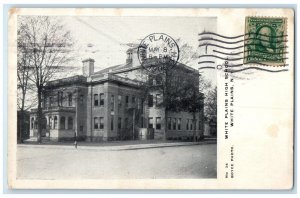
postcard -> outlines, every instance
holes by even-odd
[[[295,36],[294,23],[294,10],[290,8],[110,8],[10,8],[8,15],[8,118],[8,186],[12,189],[230,189],[292,189],[294,172],[294,59]]]

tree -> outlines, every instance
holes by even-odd
[[[72,47],[72,40],[70,34],[56,17],[40,16],[23,16],[18,18],[18,50],[19,54],[26,63],[28,71],[28,80],[34,84],[37,94],[37,113],[38,135],[38,141],[41,142],[41,124],[43,116],[42,107],[42,94],[46,83],[53,79],[61,70],[63,65],[72,60],[72,56],[70,52]],[[22,53],[21,51],[25,52],[27,53]]]
[[[151,93],[155,93],[161,95],[161,102],[157,105],[164,108],[164,122],[167,123],[168,115],[169,112],[177,112],[184,111],[191,112],[193,115],[194,125],[195,127],[196,113],[201,111],[203,108],[203,97],[199,90],[199,75],[197,71],[193,69],[189,68],[179,62],[173,68],[169,61],[165,60],[159,60],[152,58],[153,59],[148,59],[143,63],[145,67],[154,67],[161,68],[159,72],[152,72],[148,73],[148,80],[141,84],[142,96],[143,97],[147,98]],[[196,133],[196,129],[194,128],[193,136],[195,141]],[[165,127],[165,132],[164,137],[166,140],[167,127]]]
[[[189,112],[193,114],[193,140],[196,141],[196,113],[203,111],[203,95],[199,91],[199,75],[197,71],[189,69],[186,69],[183,65],[179,64],[177,67],[168,72],[167,77],[168,75],[168,81],[166,82],[166,86],[167,94],[165,98],[164,104],[166,108],[166,117],[168,112],[174,112],[185,111]]]
[[[217,113],[217,87],[215,86],[214,88],[208,91],[207,96],[205,100],[205,114],[208,119],[213,119],[211,118],[216,117]]]
[[[26,38],[25,36],[24,40],[20,40],[20,36],[23,32],[22,33],[22,29],[18,29],[18,38],[17,43],[18,41],[17,58],[17,76],[18,82],[17,80],[18,98],[18,108],[20,111],[21,122],[20,127],[21,125],[18,136],[18,140],[22,143],[23,142],[22,138],[23,128],[25,122],[24,118],[25,108],[26,95],[29,87],[30,65],[31,65],[32,55],[28,50],[26,47],[23,47],[22,42],[24,42]]]

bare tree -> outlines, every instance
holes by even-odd
[[[25,121],[25,116],[24,118],[25,110],[25,104],[27,91],[29,87],[30,66],[31,66],[32,55],[25,46],[24,48],[22,44],[26,39],[26,36],[23,41],[22,39],[21,41],[20,36],[23,32],[22,33],[22,29],[18,29],[18,41],[17,39],[18,44],[17,55],[17,76],[18,82],[17,80],[18,98],[18,108],[20,111],[21,122],[18,137],[19,142],[23,143],[22,135],[24,128],[23,128]]]
[[[72,60],[71,50],[72,44],[72,40],[70,34],[56,17],[40,16],[23,16],[18,18],[18,49],[22,49],[22,51],[26,51],[27,55],[23,57],[26,61],[30,70],[28,78],[34,85],[37,92],[37,113],[38,135],[38,141],[41,142],[41,137],[42,105],[42,94],[46,83],[53,79],[58,72],[61,71],[62,66]]]

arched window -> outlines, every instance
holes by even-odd
[[[73,118],[72,117],[68,117],[68,129],[73,129]]]
[[[57,116],[54,116],[54,127],[52,128],[56,129],[57,127]]]
[[[65,129],[65,118],[63,115],[60,119],[60,127],[61,129]]]

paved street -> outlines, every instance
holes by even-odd
[[[39,148],[34,145],[18,147],[18,151],[17,155],[18,163],[17,175],[19,179],[93,179],[124,178],[128,179],[133,178],[186,178],[216,178],[217,174],[217,144],[205,144],[203,145],[197,145],[170,147],[130,150],[108,151],[96,149],[79,149],[79,150],[54,147],[50,145],[43,148]]]

